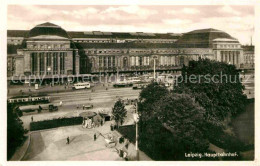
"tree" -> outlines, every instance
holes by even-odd
[[[220,123],[231,115],[235,115],[241,112],[245,109],[246,97],[243,93],[244,88],[241,82],[240,83],[239,73],[235,66],[220,62],[214,61],[207,59],[202,59],[198,61],[191,61],[187,67],[183,68],[182,73],[182,77],[179,78],[173,92],[178,93],[188,93],[195,97],[195,99],[206,111],[205,118],[214,123]]]
[[[161,85],[156,82],[151,82],[149,85],[140,92],[139,99],[140,102],[138,104],[138,111],[141,115],[141,120],[145,121],[152,117],[153,112],[154,104],[164,96],[168,94],[169,92],[165,86],[163,85]]]
[[[205,111],[190,95],[186,94],[177,94],[169,93],[156,102],[153,109],[154,114],[149,120],[147,124],[145,129],[140,134],[140,145],[142,149],[150,155],[153,159],[158,160],[186,160],[189,158],[185,158],[185,153],[194,152],[206,152],[209,144],[207,140],[203,134],[204,117]]]
[[[23,122],[20,120],[15,111],[16,107],[14,104],[8,104],[7,107],[7,159],[9,160],[12,156],[18,146],[19,146],[23,143],[25,136],[24,138],[24,133],[25,131],[23,127]]]
[[[117,124],[118,127],[119,125],[119,121],[121,124],[122,125],[124,121],[127,114],[127,110],[125,108],[124,104],[120,98],[118,101],[117,100],[113,108],[112,109],[112,114],[114,119]]]

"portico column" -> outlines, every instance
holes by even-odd
[[[228,51],[229,59],[229,63],[233,62],[231,60],[231,51]]]
[[[225,51],[225,61],[227,64],[228,60],[228,53],[229,52]]]
[[[47,67],[47,61],[46,63],[47,59],[47,53],[44,53],[44,75],[46,75]]]
[[[228,58],[227,51],[225,51],[225,62],[227,63],[228,62]]]
[[[237,53],[237,63],[239,66],[240,62],[239,51],[235,52]]]
[[[235,66],[236,62],[236,58],[235,51],[232,51],[233,55],[232,53],[233,59],[233,63]]]
[[[230,64],[233,64],[233,55],[231,50],[230,53]]]
[[[34,75],[33,70],[33,64],[34,66],[33,61],[32,63],[34,53],[30,53],[30,61],[31,61],[30,65],[31,71],[31,75]]]
[[[58,60],[57,65],[57,70],[59,76],[60,73],[60,58],[61,52],[57,52],[58,59],[57,62]]]
[[[53,52],[50,53],[51,57],[51,75],[53,75],[53,66],[54,68],[53,59]]]
[[[40,75],[40,54],[41,53],[37,52],[37,75]]]
[[[108,60],[108,56],[106,56],[106,61],[107,67],[109,67]]]

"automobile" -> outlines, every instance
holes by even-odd
[[[105,146],[111,148],[115,147],[116,143],[113,141],[107,138],[105,138]]]
[[[86,109],[92,109],[94,107],[93,104],[89,104],[87,105],[83,105],[83,110]]]
[[[116,82],[118,83],[114,83],[113,86],[116,87],[129,87],[134,85],[130,82]]]
[[[50,112],[57,111],[58,111],[58,106],[56,106],[52,104],[49,105],[49,110]]]
[[[148,84],[146,83],[137,83],[133,85],[133,89],[142,89],[146,88]]]

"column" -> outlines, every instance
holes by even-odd
[[[228,52],[228,63],[232,62],[231,61],[231,54],[229,50]]]
[[[60,73],[60,60],[61,52],[57,52],[58,59],[57,62],[58,60],[57,65],[57,70],[59,76]]]
[[[33,54],[35,53],[30,53],[30,61],[31,61],[30,65],[31,71],[31,75],[33,75],[33,65],[34,65],[32,61],[33,57]]]
[[[237,62],[238,66],[240,62],[239,55],[239,51],[237,51]]]
[[[233,63],[233,65],[236,64],[235,57],[235,53],[236,52],[232,51]]]
[[[139,64],[139,57],[137,56],[135,56],[136,66],[140,65]]]
[[[107,55],[106,60],[107,68],[110,67],[108,63],[108,57]]]
[[[238,64],[236,63],[237,61],[236,52],[232,52],[235,54],[233,54],[234,58],[234,65]]]
[[[54,68],[53,59],[53,52],[50,53],[51,57],[50,55],[51,59],[51,75],[53,75],[53,66]]]
[[[37,75],[40,75],[40,53],[37,53]]]
[[[47,67],[47,53],[44,53],[44,75],[46,75]]]
[[[101,62],[100,65],[100,67],[103,67],[104,65],[103,61],[103,57],[101,56],[99,57]]]
[[[224,62],[227,62],[227,51],[224,51]]]
[[[233,55],[231,50],[230,53],[230,64],[234,64],[232,63],[233,61]]]

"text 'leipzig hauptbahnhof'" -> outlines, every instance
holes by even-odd
[[[7,72],[8,78],[27,76],[43,76],[47,78],[55,75],[62,76],[92,74],[101,74],[130,73],[140,73],[138,74],[153,72],[154,62],[158,73],[173,73],[181,69],[182,65],[187,65],[190,60],[197,60],[200,58],[206,58],[235,65],[238,69],[242,66],[244,62],[242,46],[237,39],[222,31],[214,29],[209,29],[195,30],[184,34],[166,33],[157,33],[131,32],[127,33],[117,32],[84,31],[80,32],[72,31],[66,31],[57,25],[48,22],[36,26],[29,31],[23,30],[8,30],[8,46],[7,50],[8,54],[8,68]]]

